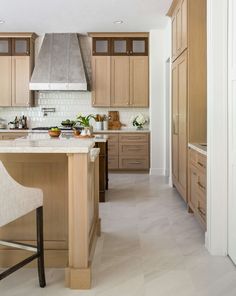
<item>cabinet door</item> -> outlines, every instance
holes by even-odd
[[[178,59],[178,104],[179,112],[178,116],[179,132],[179,183],[182,189],[183,193],[183,198],[187,199],[186,198],[187,182],[187,108],[188,104],[187,99],[187,55],[185,51]]]
[[[15,56],[13,57],[12,58],[12,106],[28,106],[30,105],[31,97],[31,92],[29,89],[30,73],[31,75],[30,66],[30,57],[26,56]]]
[[[176,38],[177,36],[176,43],[176,50],[178,56],[181,52],[181,48],[182,34],[182,25],[181,6],[179,6],[177,7],[176,16]]]
[[[0,56],[10,56],[11,54],[12,47],[11,46],[11,39],[9,38],[0,38]]]
[[[12,62],[12,58],[9,56],[0,56],[0,95],[1,93],[0,100],[0,106],[11,106],[11,95],[12,93],[11,88]]]
[[[93,40],[93,55],[104,56],[109,56],[111,53],[111,38],[101,37],[94,37]]]
[[[174,61],[177,56],[177,31],[176,20],[176,16],[175,14],[172,18],[172,60]]]
[[[178,112],[179,114],[178,105],[178,66],[175,62],[172,66],[172,172],[174,181],[178,181],[179,175],[179,152],[178,154],[179,149],[178,124]]]
[[[180,54],[181,53],[186,49],[188,45],[187,46],[188,40],[188,13],[187,9],[188,9],[187,5],[187,0],[182,0],[181,5],[181,50]]]
[[[149,103],[149,84],[148,63],[148,57],[146,56],[134,56],[130,57],[130,105],[134,107],[148,107]]]
[[[129,55],[129,39],[127,38],[121,38],[116,37],[111,39],[111,55]]]
[[[92,97],[93,103],[92,101],[93,106],[110,106],[110,98],[111,94],[110,81],[110,74],[111,76],[110,66],[111,62],[110,61],[111,56],[93,56],[92,59]]]
[[[132,55],[141,56],[148,55],[148,38],[146,37],[137,37],[135,38],[129,38],[130,46],[129,54]]]
[[[13,39],[12,40],[12,55],[15,56],[23,56],[30,55],[30,38],[15,38]]]
[[[125,107],[129,106],[130,98],[130,80],[129,82],[130,77],[129,75],[130,71],[129,58],[128,56],[113,56],[111,59],[111,106],[114,106]]]

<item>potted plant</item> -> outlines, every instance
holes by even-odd
[[[83,136],[91,136],[92,134],[92,126],[90,124],[90,119],[95,119],[95,117],[91,114],[90,114],[86,116],[82,116],[82,114],[79,114],[78,113],[77,118],[76,122],[79,123],[80,126],[83,127],[83,131],[82,129],[81,134]]]
[[[139,113],[138,115],[133,118],[132,122],[133,126],[134,126],[138,129],[142,129],[144,124],[148,122],[148,121],[143,114]]]

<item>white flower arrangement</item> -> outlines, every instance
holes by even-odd
[[[134,126],[140,129],[144,127],[142,126],[149,121],[147,119],[142,113],[139,113],[138,115],[133,118],[132,117],[132,122],[133,126]]]

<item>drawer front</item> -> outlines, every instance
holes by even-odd
[[[118,143],[112,142],[108,142],[108,155],[117,156],[118,156],[118,151],[119,149],[118,150],[118,146],[119,148]]]
[[[198,201],[197,212],[198,216],[202,219],[205,224],[206,222],[206,199],[204,195],[200,194],[199,196],[198,194]]]
[[[122,142],[148,142],[149,136],[148,134],[137,134],[139,133],[134,134],[130,134],[126,133],[128,134],[120,134],[119,136],[119,140],[120,144]]]
[[[119,168],[122,169],[140,170],[145,170],[149,168],[149,162],[147,157],[140,158],[120,157],[119,160]]]
[[[148,151],[149,147],[148,143],[142,143],[136,142],[138,143],[120,143],[119,146],[119,155],[122,156],[128,156],[139,155],[148,157]]]
[[[200,154],[201,153],[197,153],[197,167],[204,170],[206,169],[206,158],[205,156]]]
[[[109,154],[108,159],[108,169],[118,169],[119,167],[119,165],[118,156],[110,156]]]
[[[206,195],[206,174],[200,171],[198,171],[198,180],[197,185],[199,190],[203,192],[204,195]]]
[[[108,134],[108,143],[111,143],[118,142],[119,136],[118,134]]]
[[[27,133],[4,133],[6,134],[2,133],[1,135],[1,139],[4,140],[12,140],[23,137],[27,136]]]

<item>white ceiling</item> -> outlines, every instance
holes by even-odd
[[[83,33],[93,31],[149,31],[153,29],[163,28],[167,21],[165,15],[172,1],[173,0],[83,0],[1,0],[0,15],[0,19],[5,20],[4,24],[0,25],[0,32],[9,32],[13,31],[18,32],[26,32],[33,31],[37,33],[50,32],[79,32]],[[125,22],[121,25],[115,25],[113,22],[120,19]]]

